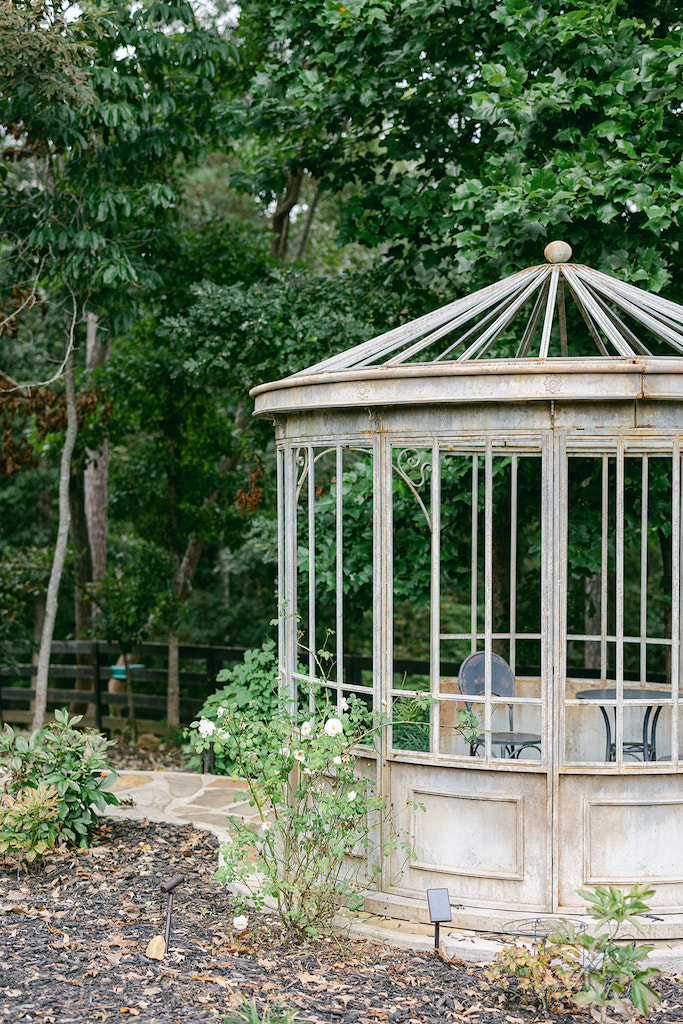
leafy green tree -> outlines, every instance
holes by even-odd
[[[4,266],[0,278],[0,309],[7,310],[1,326],[13,322],[33,306],[39,293],[66,318],[65,354],[51,381],[65,374],[68,402],[66,440],[61,459],[58,537],[48,595],[37,681],[36,728],[42,725],[50,645],[72,511],[72,455],[76,442],[76,367],[74,357],[81,322],[93,311],[111,332],[132,321],[138,299],[163,284],[154,262],[172,231],[181,197],[179,167],[198,158],[211,132],[211,105],[235,55],[211,24],[202,25],[187,0],[133,4],[116,0],[105,8],[97,2],[85,3],[75,11],[57,0],[0,4],[3,53],[7,56],[0,79],[0,132],[3,160],[0,164],[0,233]],[[17,379],[27,380],[26,370],[20,366],[14,372]]]
[[[166,551],[149,542],[136,540],[121,551],[115,564],[109,568],[105,576],[89,588],[90,594],[97,606],[95,625],[96,633],[108,642],[117,644],[124,661],[128,702],[128,726],[134,741],[137,730],[130,671],[130,656],[137,646],[146,639],[157,623],[165,617],[172,617],[174,600],[168,589],[169,570]]]
[[[301,0],[265,4],[255,0],[242,6],[240,36],[246,82],[244,96],[224,99],[218,108],[225,132],[251,134],[261,140],[261,158],[246,185],[274,199],[287,174],[304,167],[324,189],[356,188],[347,205],[343,237],[386,246],[395,259],[438,272],[465,285],[475,274],[477,283],[539,261],[546,240],[566,236],[578,258],[659,289],[680,277],[681,259],[678,242],[683,214],[683,147],[680,125],[683,90],[680,73],[682,35],[679,5],[633,4],[630,0],[550,2],[538,7],[523,0],[463,2],[459,0],[351,0],[343,5]]]

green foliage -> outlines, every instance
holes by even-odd
[[[220,670],[216,682],[226,684],[207,699],[198,715],[199,723],[211,723],[202,725],[202,733],[198,728],[185,731],[190,741],[184,751],[188,754],[187,767],[191,770],[202,770],[203,756],[213,744],[212,739],[217,729],[221,726],[225,715],[244,715],[257,721],[268,721],[276,714],[278,707],[278,667],[274,641],[268,638],[259,650],[250,650],[245,653],[243,661],[228,669]],[[231,775],[241,766],[228,756],[223,744],[218,744],[214,752],[214,772],[220,775]]]
[[[531,945],[514,945],[506,947],[497,955],[493,965],[485,969],[484,974],[489,986],[526,1005],[539,1006],[547,1012],[562,1012],[572,1008],[578,995],[584,987],[585,973],[578,950],[570,943],[562,944],[552,939],[543,938]]]
[[[194,289],[194,303],[183,317],[170,319],[167,326],[173,331],[175,345],[185,354],[184,369],[203,383],[213,382],[228,388],[232,394],[246,400],[248,389],[262,382],[285,376],[338,351],[366,340],[377,330],[385,330],[396,325],[405,317],[412,302],[418,302],[413,294],[391,290],[381,272],[347,273],[334,278],[307,275],[299,269],[287,269],[255,284],[237,284],[225,287],[206,283]]]
[[[661,999],[648,983],[660,973],[657,968],[644,966],[643,962],[654,946],[627,944],[617,945],[616,941],[622,925],[627,922],[642,933],[642,927],[636,916],[650,911],[646,901],[655,891],[645,883],[635,884],[626,894],[613,886],[597,886],[594,891],[582,889],[577,893],[589,903],[588,913],[597,923],[597,929],[603,929],[602,933],[592,936],[586,933],[575,935],[571,923],[562,926],[564,936],[585,952],[585,957],[591,968],[585,990],[576,997],[578,1006],[598,1007],[603,1019],[609,1009],[619,1012],[630,1010],[631,1004],[645,1016],[652,1005]]]
[[[138,4],[134,9],[124,0],[114,0],[105,7],[89,5],[66,17],[58,4],[2,4],[3,22],[9,13],[16,53],[0,82],[0,120],[12,142],[9,167],[0,194],[0,227],[13,271],[8,287],[43,276],[60,296],[65,291],[92,301],[100,316],[107,313],[114,324],[130,318],[141,289],[157,287],[162,281],[154,265],[174,222],[181,195],[177,169],[200,154],[211,129],[211,107],[235,53],[210,25],[201,25],[188,0]],[[48,56],[27,68],[19,57],[31,45]],[[39,153],[38,172],[25,173],[24,168]]]
[[[99,385],[114,405],[108,427],[111,450],[110,511],[125,536],[130,536],[131,528],[149,544],[158,547],[157,562],[163,549],[169,562],[165,590],[183,554],[190,535],[219,539],[226,529],[236,533],[235,522],[239,517],[233,502],[237,486],[229,468],[237,469],[241,458],[243,425],[237,425],[228,400],[215,389],[208,400],[206,384],[183,372],[183,356],[167,333],[160,335],[154,320],[149,319],[119,346],[119,350],[99,376]]]
[[[117,644],[123,654],[130,654],[149,632],[153,622],[169,614],[173,603],[169,585],[170,570],[168,556],[151,542],[138,541],[122,552],[114,565],[108,568],[107,574],[88,589],[97,607],[94,626],[96,635],[101,636],[108,642]]]
[[[389,255],[430,270],[437,267],[445,280],[476,271],[478,282],[540,261],[544,240],[566,234],[578,259],[609,271],[615,269],[657,291],[680,277],[681,259],[678,242],[683,214],[680,57],[681,23],[678,7],[552,0],[540,7],[521,0],[464,4],[458,0],[366,0],[342,6],[303,0],[270,4],[253,0],[239,18],[242,56],[251,78],[245,95],[231,95],[217,107],[225,131],[260,139],[260,161],[243,185],[273,197],[283,188],[283,167],[306,166],[326,190],[355,188],[347,207],[342,238],[385,245]]]
[[[617,943],[618,933],[625,922],[642,932],[637,916],[650,910],[646,901],[655,891],[642,882],[625,893],[613,886],[578,890],[578,894],[589,903],[588,913],[597,923],[597,933],[577,932],[571,921],[560,921],[554,934],[535,943],[530,947],[508,947],[498,955],[494,965],[484,973],[491,986],[525,1003],[540,1005],[546,1010],[567,1008],[568,1004],[595,1009],[596,1019],[606,1020],[608,1010],[631,1015],[634,1006],[644,1016],[660,998],[648,983],[660,973],[657,968],[644,966],[643,962],[653,946]]]
[[[58,796],[58,808],[62,832],[69,840],[82,846],[87,845],[88,834],[97,820],[95,810],[102,811],[107,805],[119,803],[116,796],[104,789],[106,777],[114,771],[105,758],[106,747],[113,745],[100,734],[91,730],[81,731],[76,728],[82,716],[69,717],[66,710],[56,710],[54,722],[27,737],[17,733],[7,724],[0,736],[0,770],[7,773],[5,784],[6,793],[13,797],[29,789],[35,789],[42,783],[53,786]]]
[[[257,808],[262,822],[257,834],[236,816],[229,818],[232,840],[221,847],[222,866],[216,877],[233,885],[241,910],[249,899],[259,907],[272,900],[291,935],[315,936],[328,927],[340,906],[356,908],[363,902],[360,893],[377,870],[373,858],[382,821],[389,822],[389,811],[357,761],[357,744],[372,742],[374,733],[388,723],[375,721],[363,702],[353,697],[336,708],[317,690],[315,714],[298,726],[292,708],[282,701],[268,719],[257,717],[249,706],[243,711],[228,702],[216,707],[216,720],[201,719],[192,724],[198,735],[191,741],[197,752],[212,743],[217,757],[234,764],[234,774],[248,780],[251,805]],[[398,843],[391,828],[386,853]]]
[[[4,643],[3,661],[12,664],[13,656],[9,645],[30,646],[33,639],[32,632],[33,607],[36,600],[45,590],[49,573],[48,554],[46,550],[34,548],[26,551],[12,551],[0,557],[0,643]]]
[[[41,780],[35,788],[26,788],[18,791],[17,795],[5,794],[0,800],[0,853],[5,855],[9,852],[15,853],[29,863],[39,860],[47,853],[54,850],[57,837],[61,829],[59,802],[59,795],[54,785],[48,784]]]
[[[248,1001],[244,1001],[243,1005],[231,1011],[229,1015],[219,1017],[226,1024],[295,1024],[295,1017],[289,1010],[280,1008],[266,1007],[261,1014],[258,1009],[254,996]]]

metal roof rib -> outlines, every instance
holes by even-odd
[[[657,359],[635,325],[641,326],[683,356],[683,306],[584,265],[570,262],[572,251],[568,243],[556,241],[545,247],[547,263],[529,267],[358,345],[301,370],[287,379],[340,373],[389,372],[394,368],[408,371],[410,366],[467,363],[487,359],[524,360],[536,358],[550,362],[559,358],[596,358],[596,350],[579,351],[586,343],[576,331],[577,317],[572,311],[575,305],[601,358],[632,360],[639,356]],[[523,312],[519,343],[515,338],[514,358],[495,346],[504,336],[506,346],[510,343],[509,327]],[[436,344],[446,338],[442,348]]]

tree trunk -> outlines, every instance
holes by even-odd
[[[100,451],[86,450],[88,460],[84,475],[84,504],[91,555],[92,567],[92,578],[95,582],[104,576],[106,568],[108,522],[107,512],[108,504],[108,486],[109,454],[108,441],[106,437]],[[110,345],[99,342],[97,334],[97,317],[91,312],[87,319],[86,370],[89,375],[109,358]]]
[[[168,640],[167,712],[167,722],[169,730],[176,730],[180,728],[179,696],[180,692],[179,679],[179,638],[177,630],[170,630]],[[174,593],[179,602],[186,600],[189,594],[190,586],[205,544],[205,537],[192,536],[189,541],[182,560],[174,577],[172,585]]]
[[[89,635],[92,621],[91,601],[87,591],[87,586],[92,580],[92,565],[84,503],[84,473],[81,468],[71,474],[69,492],[71,531],[71,537],[74,548],[74,564],[75,586],[74,600],[75,618],[75,637],[80,639]]]
[[[39,647],[45,618],[46,598],[46,591],[42,589],[36,592],[34,603],[34,618],[33,641],[36,648],[32,653],[32,665],[37,667],[39,659]],[[35,699],[30,702],[30,710],[34,714],[36,705]]]
[[[585,579],[585,594],[586,598],[585,611],[585,631],[587,635],[601,633],[601,575],[597,573]],[[601,643],[597,641],[587,641],[584,647],[584,664],[587,669],[601,669]]]
[[[180,697],[179,674],[179,635],[177,630],[170,630],[168,638],[168,677],[167,700],[167,725],[169,730],[180,730],[180,723],[179,703]]]
[[[71,462],[77,434],[77,413],[75,399],[75,385],[72,326],[69,341],[69,349],[65,365],[67,417],[67,429],[61,458],[59,484],[59,522],[57,539],[47,592],[45,618],[42,631],[37,673],[35,707],[32,726],[34,731],[43,728],[47,699],[47,689],[51,647],[57,611],[59,589],[67,550],[70,522],[69,489],[71,470]]]
[[[304,222],[298,239],[294,259],[298,260],[302,259],[305,251],[316,209],[319,199],[319,190],[316,185],[313,196],[309,204]]]
[[[86,586],[92,581],[92,564],[85,509],[84,471],[80,468],[71,474],[70,485],[70,496],[71,536],[75,551],[74,558],[74,569],[75,637],[79,639],[91,635],[92,619],[92,603]],[[76,678],[75,690],[92,691],[92,680],[88,678]],[[91,666],[93,662],[89,653],[77,653],[76,664],[82,667]],[[72,714],[86,714],[88,703],[72,702],[69,709]]]
[[[283,261],[287,256],[290,218],[291,211],[298,201],[303,180],[303,169],[298,169],[290,178],[285,190],[278,198],[277,206],[272,221],[272,228],[275,235],[271,245],[271,253]]]

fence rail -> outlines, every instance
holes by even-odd
[[[126,693],[110,690],[111,669],[119,659],[119,647],[100,641],[58,641],[52,643],[48,683],[47,710],[70,705],[88,705],[83,721],[105,731],[123,728],[128,700]],[[216,677],[220,669],[241,661],[246,649],[237,647],[185,644],[179,646],[180,678],[180,722],[185,726],[195,717],[207,696],[214,692]],[[138,728],[147,731],[164,731],[167,705],[168,646],[160,643],[147,643],[139,646],[131,657],[131,662],[145,666],[131,669],[133,708],[148,715],[144,720],[139,717]],[[29,648],[14,648],[7,645],[0,652],[0,727],[4,722],[29,723],[32,718],[31,702],[35,699],[35,688],[30,683],[37,673]],[[347,655],[344,660],[345,681],[351,685],[371,685],[373,658],[357,655]],[[429,675],[429,662],[409,659],[396,659],[393,665],[394,677]],[[441,674],[456,677],[460,666],[460,662],[441,662]],[[68,688],[59,684],[65,680],[90,680],[89,689]],[[540,674],[540,667],[518,668],[520,673]],[[581,670],[586,677],[600,674],[589,670]],[[182,664],[196,663],[183,670]],[[77,660],[87,660],[89,664],[78,664]]]
[[[100,641],[61,641],[52,643],[48,681],[47,704],[48,711],[71,704],[88,705],[84,720],[100,730],[122,728],[125,718],[116,712],[127,707],[127,694],[110,690],[111,669],[119,659],[119,647]],[[179,646],[180,716],[182,725],[189,723],[201,707],[206,697],[214,691],[217,672],[243,658],[245,648],[183,644]],[[149,643],[140,645],[130,657],[131,662],[145,665],[131,669],[133,709],[145,713],[145,720],[138,723],[140,727],[150,731],[158,731],[163,728],[167,705],[168,648],[166,644]],[[0,664],[0,722],[28,723],[32,717],[31,703],[35,698],[35,687],[31,684],[38,671],[29,649],[6,646]],[[88,689],[64,688],[63,680],[89,680]],[[185,669],[181,666],[189,662],[201,663]]]

